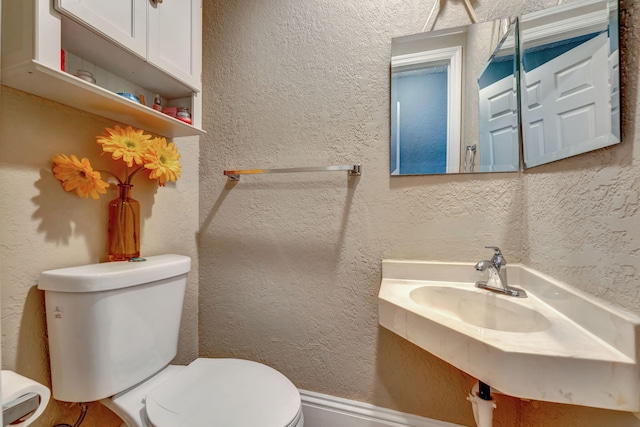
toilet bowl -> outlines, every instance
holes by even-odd
[[[247,360],[198,358],[187,366],[169,365],[177,353],[178,337],[187,274],[191,264],[190,258],[178,255],[157,255],[140,262],[113,262],[52,270],[41,273],[37,287],[44,291],[50,357],[53,398],[64,402],[85,402],[100,401],[122,419],[125,427],[304,427],[299,391],[285,376],[271,367]]]
[[[170,365],[149,379],[135,386],[101,402],[122,419],[127,427],[174,427],[183,426],[196,427],[203,426],[246,427],[250,426],[271,427],[303,427],[303,418],[299,392],[287,378],[276,370],[262,364],[246,360],[234,359],[215,359],[199,358],[187,366]]]

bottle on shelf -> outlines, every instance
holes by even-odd
[[[191,113],[190,115],[189,108],[187,107],[179,107],[177,111],[177,115],[176,117],[177,119],[189,124],[192,124]]]
[[[161,98],[159,94],[156,94],[154,100],[154,102],[152,108],[157,111],[162,112],[163,108],[161,102]]]

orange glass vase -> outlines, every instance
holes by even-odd
[[[139,202],[130,197],[130,193],[133,186],[126,184],[119,184],[119,197],[109,202],[108,215],[108,248],[107,261],[126,261],[140,256],[140,213]]]

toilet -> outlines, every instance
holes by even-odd
[[[88,402],[99,401],[119,416],[127,427],[302,427],[304,423],[299,392],[289,379],[273,368],[252,361],[237,359],[198,358],[187,366],[169,365],[177,353],[178,337],[187,275],[191,265],[190,257],[170,254],[154,256],[135,262],[117,262],[96,264],[46,271],[40,274],[38,288],[45,292],[45,299],[53,396],[57,400],[68,402]]]

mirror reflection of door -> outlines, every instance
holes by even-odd
[[[447,104],[448,66],[433,66],[417,70],[394,73],[392,83],[396,89],[393,93],[392,104],[395,108],[391,122],[392,135],[397,136],[392,144],[392,152],[393,174],[439,174],[446,173],[447,133]]]
[[[479,98],[479,172],[500,172],[519,171],[519,126],[517,84],[518,64],[516,51],[518,28],[518,24],[516,20],[505,40],[494,55],[478,78]]]
[[[479,94],[480,107],[479,111],[480,163],[479,162],[480,172],[494,172],[517,171],[519,167],[519,142],[517,110],[515,106],[517,102],[517,97],[514,85],[514,76],[512,74],[488,86],[481,88]]]
[[[482,23],[393,38],[391,45],[391,98],[390,175],[409,175],[517,171],[519,167],[519,103],[515,102],[517,79],[517,31],[513,19],[502,19]],[[494,70],[500,67],[500,75],[491,74],[491,81],[483,80],[488,105],[483,113],[479,113],[479,76],[486,70]],[[485,88],[511,75],[511,91],[506,88],[507,81]],[[482,128],[491,139],[483,138],[479,135],[480,128],[487,125],[491,128]],[[483,147],[483,139],[489,141],[487,147]],[[489,113],[492,119],[484,123]],[[486,118],[480,118],[480,114],[486,114]]]
[[[461,103],[462,71],[461,65],[462,49],[460,45],[446,48],[420,52],[416,54],[399,55],[392,58],[391,138],[390,165],[391,175],[409,175],[459,173],[460,155]]]
[[[617,29],[610,26],[609,2],[605,0],[582,0],[539,12],[523,17],[522,56],[522,122],[525,167],[532,167],[607,146],[620,141],[619,128],[620,119],[619,104]],[[614,16],[617,21],[617,8]]]
[[[590,141],[597,148],[608,142],[611,125],[609,110],[610,97],[608,75],[598,71],[599,64],[608,63],[607,47],[608,41],[607,35],[602,33],[574,47],[560,55],[551,54],[557,47],[548,47],[528,54],[527,59],[549,55],[554,58],[533,69],[528,69],[528,61],[524,61],[527,82],[526,93],[527,104],[522,114],[527,118],[523,123],[523,131],[528,141],[525,156],[528,166],[540,162],[548,162],[580,153],[584,146],[585,141]],[[554,80],[545,76],[555,76]]]

